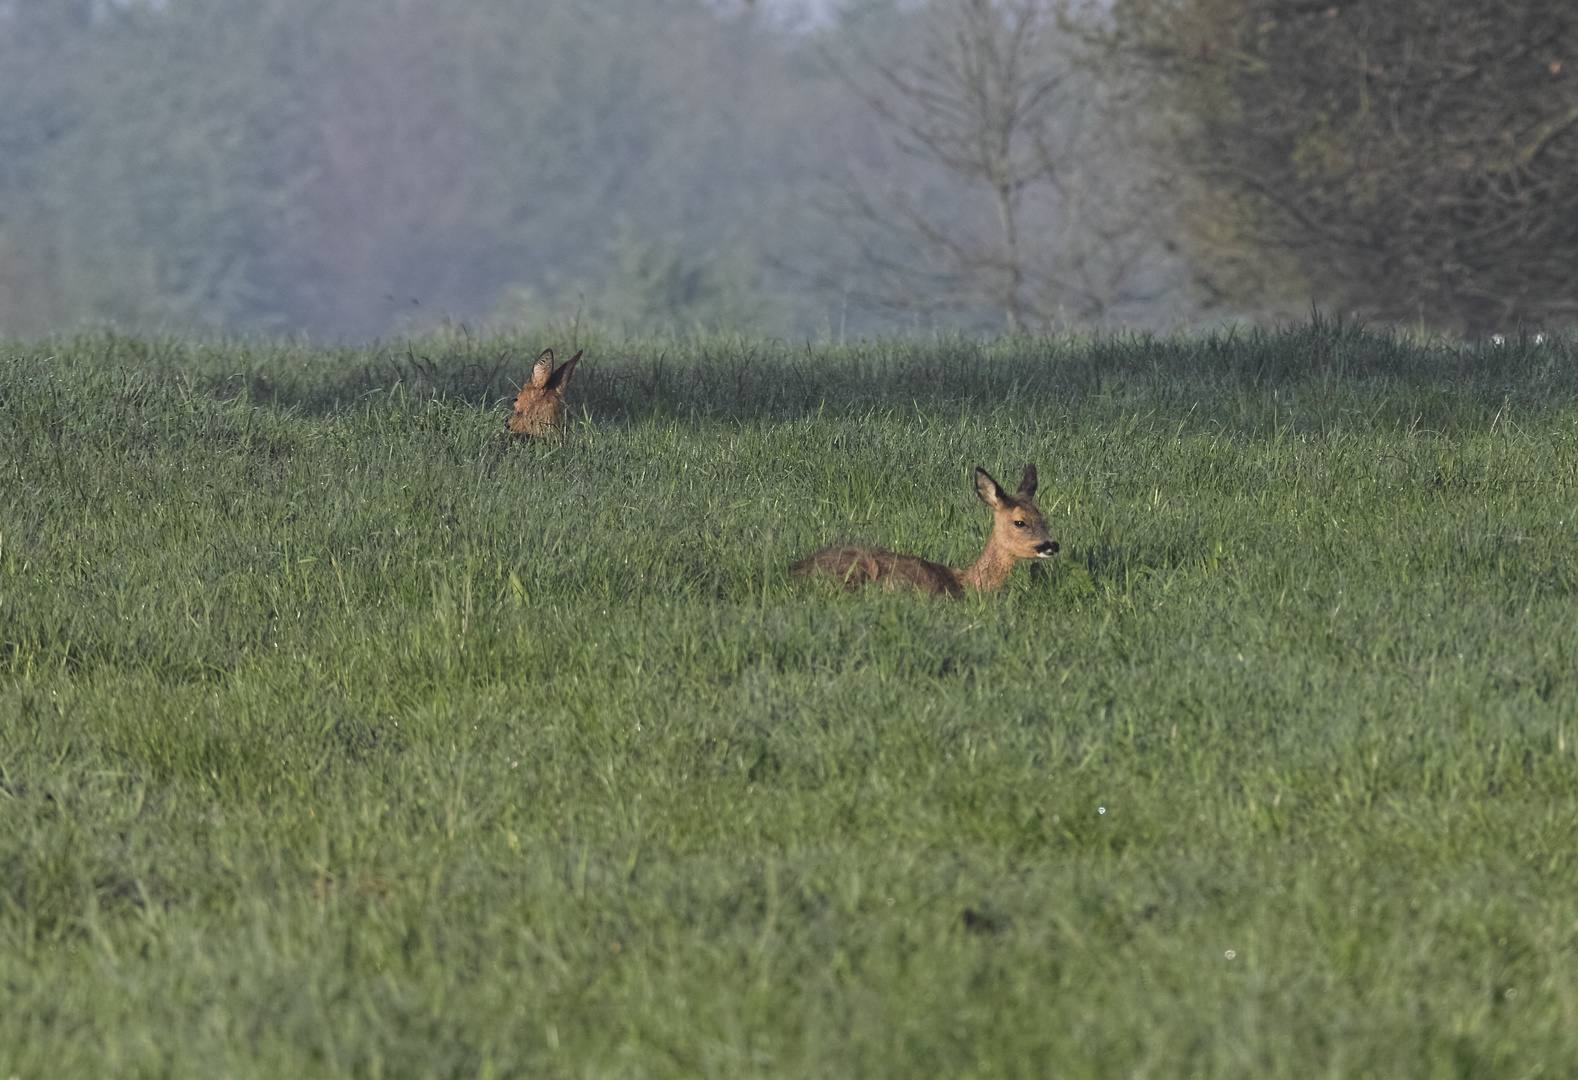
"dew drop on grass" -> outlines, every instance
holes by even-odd
[[[1098,807],[1098,814],[1103,815],[1106,813],[1106,809],[1103,805],[1103,807]]]
[[[1224,955],[1227,960],[1233,960],[1236,956],[1236,952],[1232,949],[1226,950]]]

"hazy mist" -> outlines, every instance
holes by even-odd
[[[850,191],[909,194],[946,219],[982,213],[968,183],[904,151],[848,76],[913,31],[914,4],[674,0],[167,0],[157,4],[11,0],[0,8],[0,333],[24,337],[102,322],[133,330],[300,333],[361,340],[448,322],[491,328],[583,317],[626,332],[702,328],[797,336],[847,335],[920,324],[1001,329],[1004,315],[983,304],[909,302],[874,287],[874,240],[849,223]],[[1167,321],[1177,305],[1141,303],[1126,315],[1141,322]]]

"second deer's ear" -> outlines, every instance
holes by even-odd
[[[582,351],[578,351],[571,359],[567,361],[554,372],[547,383],[547,388],[553,390],[562,390],[568,382],[573,371],[582,355]]]
[[[553,365],[554,357],[551,349],[546,349],[540,355],[533,368],[530,385],[537,388],[544,388],[553,372]]]
[[[1003,506],[1008,498],[1006,494],[992,477],[982,468],[978,466],[975,471],[975,486],[978,494],[982,501],[995,508]]]
[[[1017,494],[1019,498],[1027,500],[1033,499],[1037,489],[1038,481],[1036,466],[1032,463],[1026,465]]]

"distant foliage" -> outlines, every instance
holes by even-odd
[[[1179,188],[1191,212],[1191,245],[1209,292],[1230,306],[1272,297],[1316,300],[1366,316],[1483,333],[1507,326],[1571,322],[1578,310],[1578,61],[1578,9],[1564,0],[1358,0],[1342,3],[1266,3],[1259,0],[1124,0],[1118,6],[1120,39],[1144,65],[1162,74],[1161,89],[1182,120],[1180,147],[1197,186]]]
[[[917,168],[826,61],[875,28],[895,65],[931,12],[892,3],[847,5],[840,17],[796,21],[775,7],[690,0],[171,0],[115,3],[0,0],[0,336],[33,337],[91,324],[144,332],[298,333],[361,340],[463,327],[476,333],[578,319],[624,333],[723,331],[857,337],[915,321],[934,326],[1000,326],[1005,306],[952,282],[913,287],[896,308],[886,271],[897,249],[874,247],[835,213],[838,180],[854,173],[922,198],[932,219],[975,225],[983,208],[971,177]],[[1098,225],[1129,212],[1109,199],[1111,165],[1059,144],[1058,178],[1083,194],[1048,208],[1048,184],[1015,195],[1026,253],[1021,323],[1047,323],[1049,314],[1085,320],[1136,299],[1129,255],[1155,244],[1088,246]]]
[[[372,0],[171,0],[157,5],[0,4],[0,259],[0,334],[31,336],[86,322],[152,330],[308,331],[362,337],[489,319],[534,296],[538,318],[593,306],[636,328],[720,323],[718,308],[748,290],[769,303],[739,306],[776,327],[803,316],[765,259],[790,252],[776,208],[822,168],[800,134],[837,128],[807,75],[789,70],[789,38],[761,17],[725,18],[702,0],[443,0],[391,5]],[[729,286],[652,284],[678,265]],[[638,251],[658,252],[668,269],[627,265]]]

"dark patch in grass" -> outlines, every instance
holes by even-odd
[[[965,908],[960,915],[961,923],[967,932],[981,936],[998,936],[1012,927],[1012,921],[1008,916],[996,913],[983,906],[981,909]]]

